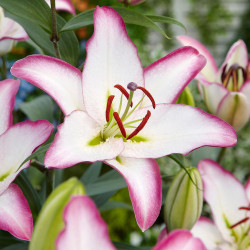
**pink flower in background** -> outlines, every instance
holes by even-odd
[[[193,235],[201,239],[207,248],[209,250],[219,249],[223,250],[238,249],[250,250],[250,177],[245,187],[228,171],[224,169],[217,163],[208,159],[206,159],[199,162],[198,167],[202,177],[204,193],[204,198],[209,205],[212,211],[213,221],[202,216],[192,229]]]
[[[160,211],[162,199],[161,180],[158,163],[153,159],[174,153],[187,154],[196,148],[207,145],[214,146],[233,146],[236,142],[236,134],[232,127],[223,121],[196,108],[184,105],[178,105],[174,104],[179,95],[186,86],[205,65],[205,59],[193,47],[185,47],[173,52],[149,66],[143,70],[138,56],[137,49],[128,36],[123,21],[116,11],[108,7],[97,7],[94,14],[94,33],[91,39],[86,44],[87,56],[84,67],[83,73],[65,62],[48,56],[38,55],[29,56],[15,63],[11,70],[13,75],[24,79],[41,88],[54,98],[66,116],[63,124],[59,126],[55,139],[45,157],[45,165],[49,168],[66,168],[81,162],[103,161],[121,173],[127,183],[137,222],[141,229],[145,230],[153,224]],[[126,92],[127,86],[130,93]]]
[[[75,9],[71,1],[72,0],[55,0],[56,10],[65,11],[70,13],[74,15],[75,15]],[[50,6],[50,0],[45,0],[49,6]]]
[[[63,216],[65,224],[65,229],[58,235],[56,243],[56,250],[66,250],[70,249],[75,250],[89,249],[112,250],[115,248],[110,239],[108,233],[108,229],[106,223],[101,217],[95,204],[88,196],[73,196],[67,205],[64,210]],[[161,239],[153,249],[154,250],[206,250],[201,240],[194,238],[190,232],[186,230],[175,230],[168,235]]]
[[[225,60],[219,70],[213,57],[207,49],[200,43],[194,39],[186,36],[179,36],[178,39],[184,46],[191,46],[197,49],[200,53],[206,57],[207,63],[201,72],[196,77],[199,83],[199,88],[205,103],[209,111],[231,124],[236,130],[240,130],[248,121],[250,116],[250,70],[247,47],[244,42],[240,40],[233,44],[228,53]]]
[[[18,174],[25,168],[29,167],[29,162],[25,163],[20,169],[19,167],[22,163],[36,148],[47,140],[53,130],[53,126],[49,122],[42,120],[34,122],[26,121],[16,124],[12,126],[12,111],[14,104],[15,96],[18,90],[19,84],[19,80],[5,80],[0,82],[0,163],[0,229],[8,231],[16,237],[25,240],[30,240],[33,228],[33,224],[32,215],[28,203],[21,190],[17,185],[12,183]]]
[[[29,39],[28,38],[28,36],[23,28],[16,22],[9,18],[4,16],[4,12],[2,8],[0,6],[0,56],[2,56],[10,52],[15,45],[17,41],[21,41]]]

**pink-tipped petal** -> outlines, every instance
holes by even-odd
[[[245,186],[245,188],[246,194],[250,205],[250,178],[249,178]]]
[[[6,80],[0,81],[0,106],[1,110],[0,115],[0,135],[6,131],[12,124],[12,111],[14,106],[15,98],[17,92],[20,84],[19,80],[7,79],[9,80]]]
[[[75,110],[84,110],[81,82],[81,73],[78,69],[67,63],[61,60],[52,57],[41,55],[32,55],[27,57],[16,62],[11,69],[11,73],[15,76],[25,80],[40,88],[49,94],[57,103],[60,107],[66,116]]]
[[[0,194],[4,192],[10,184],[20,172],[23,169],[29,166],[29,162],[25,163],[19,170],[19,168],[22,163],[35,149],[46,141],[49,137],[53,130],[53,125],[48,122],[44,120],[40,120],[35,122],[30,121],[26,121],[18,123],[11,127],[4,133],[0,137],[0,181]]]
[[[56,9],[57,10],[59,10],[68,12],[74,15],[75,15],[75,9],[71,1],[72,0],[57,0],[55,1]],[[49,6],[50,6],[50,0],[45,0]]]
[[[117,170],[124,178],[128,186],[129,192],[135,215],[138,226],[144,231],[153,225],[158,216],[160,212],[162,201],[162,188],[160,172],[159,167],[156,161],[152,159],[145,159],[125,158],[119,157],[119,159],[108,161],[106,163]]]
[[[247,48],[245,44],[242,40],[239,40],[233,44],[228,52],[225,60],[220,69],[220,73],[226,64],[227,64],[227,70],[231,65],[236,64],[237,64],[245,69],[247,67],[248,63],[248,53]]]
[[[191,47],[184,47],[174,51],[146,68],[145,68],[144,72],[145,82],[145,88],[151,93],[155,100],[156,104],[163,103],[175,103],[175,102],[180,94],[187,85],[199,72],[203,68],[206,63],[206,61],[204,57],[200,55],[198,51]],[[143,106],[147,106],[151,104],[150,100],[144,97]]]
[[[125,25],[122,19],[116,11],[108,7],[97,7],[94,13],[94,33],[93,35],[86,44],[87,56],[83,70],[83,74],[82,78],[83,82],[83,93],[86,110],[91,117],[97,121],[100,125],[104,125],[106,122],[105,112],[107,104],[108,95],[115,95],[112,105],[114,110],[118,110],[121,92],[114,87],[114,85],[119,84],[126,88],[128,83],[134,82],[139,86],[144,86],[143,71],[140,61],[138,57],[137,49],[128,36]],[[137,103],[138,99],[142,96],[142,91],[136,91],[134,95],[133,102]],[[123,103],[126,107],[126,102],[124,99]]]
[[[114,250],[115,248],[112,243],[109,237],[108,230],[107,226],[105,222],[101,217],[99,212],[94,202],[87,196],[73,196],[70,201],[67,205],[64,210],[63,216],[65,224],[65,228],[59,235],[56,241],[56,250],[81,250],[85,249],[94,250]]]
[[[138,139],[132,139],[125,143],[125,149],[120,155],[124,157],[147,158],[156,158],[175,153],[186,154],[195,149],[204,146],[217,146],[222,147],[235,145],[237,138],[234,129],[224,121],[199,109],[185,105],[167,104],[156,105],[156,109],[150,108],[151,116],[143,129],[138,133]],[[133,113],[130,118],[133,120],[143,118],[149,108],[144,108]]]
[[[200,239],[194,237],[190,232],[186,230],[178,229],[179,230],[172,231],[169,235],[169,236],[165,238],[156,245],[153,249],[154,250],[206,250],[206,249],[204,245],[201,241]]]
[[[0,196],[0,229],[7,231],[16,237],[23,240],[30,240],[32,235],[33,227],[33,221],[31,212],[27,201],[20,188],[15,184],[11,184]]]
[[[159,235],[157,239],[157,243],[158,243],[164,239],[168,236],[166,227],[164,228],[163,228]]]
[[[236,131],[239,131],[248,122],[250,114],[249,105],[249,101],[244,94],[237,92],[229,92],[221,101],[216,112],[218,117],[219,117],[234,127]]]
[[[221,233],[224,239],[229,242],[234,242],[234,237],[229,227],[233,225],[241,220],[245,218],[245,211],[238,209],[243,206],[247,207],[249,205],[243,185],[228,171],[224,169],[217,163],[209,159],[205,159],[198,163],[198,168],[201,174],[203,183],[204,195],[205,200],[207,201],[211,208],[215,224]],[[247,224],[234,228],[234,233],[238,236],[243,235],[244,230],[246,230]]]
[[[64,123],[57,127],[58,131],[52,144],[45,156],[45,165],[49,168],[64,168],[69,167],[81,162],[88,162],[101,161],[115,158],[124,148],[123,142],[122,138],[111,138],[103,142],[100,137],[101,128],[98,123],[89,116],[84,112],[80,111],[73,111],[70,115],[65,117]]]
[[[242,86],[239,92],[245,95],[247,100],[248,100],[248,104],[249,116],[250,114],[250,80],[249,80],[245,82]]]
[[[216,83],[211,83],[208,85],[201,80],[199,80],[199,89],[203,97],[205,103],[208,109],[212,114],[216,114],[219,104],[221,101],[229,92],[222,84]]]
[[[201,240],[204,244],[208,250],[217,249],[218,246],[222,244],[224,244],[224,240],[220,232],[213,222],[209,219],[204,217],[201,217],[196,223],[192,229],[191,231],[193,235]]]
[[[197,49],[201,55],[202,54],[206,58],[207,62],[206,66],[202,69],[201,73],[205,78],[206,79],[211,82],[215,81],[218,69],[216,65],[216,63],[213,57],[206,47],[196,40],[190,37],[186,36],[178,36],[177,39],[180,42],[185,46],[191,46]]]

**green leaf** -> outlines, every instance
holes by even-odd
[[[182,23],[175,19],[170,17],[161,16],[153,15],[145,15],[154,22],[156,22],[168,24],[173,24],[179,26],[185,30],[185,32],[187,32],[186,27]]]
[[[117,249],[118,250],[149,250],[153,248],[151,247],[136,247],[125,243],[119,242],[113,242],[113,243]]]
[[[106,174],[99,178],[98,177],[98,181],[85,186],[87,195],[91,196],[103,194],[108,192],[120,190],[121,189],[127,187],[127,185],[125,181],[121,175],[116,171],[111,170]]]
[[[16,244],[8,246],[9,247],[2,248],[0,249],[5,250],[28,250],[28,243],[19,243],[21,244]]]
[[[50,41],[51,33],[51,11],[48,5],[44,1],[38,0],[26,0],[22,1],[18,0],[0,0],[0,5],[8,12],[7,15],[12,19],[22,25],[25,30],[28,34],[31,40],[41,48],[44,53],[55,57],[55,54],[52,42]],[[74,32],[66,32],[60,36],[58,44],[61,54],[62,60],[63,60],[75,66],[77,65],[79,53],[79,44],[76,36]],[[57,15],[57,25],[59,30],[67,23],[61,16]]]
[[[163,30],[163,29],[156,24],[148,17],[140,13],[130,9],[119,7],[111,7],[114,9],[120,14],[123,19],[125,23],[137,25],[149,28],[151,28],[159,32],[164,36],[169,39],[167,35]],[[93,24],[93,16],[94,10],[89,10],[84,12],[83,12],[78,15],[74,17],[68,22],[64,25],[60,31],[60,33],[62,32],[69,31],[81,28],[82,27]]]
[[[62,216],[64,208],[70,199],[72,195],[81,195],[85,194],[84,188],[82,184],[75,178],[71,178],[57,187],[51,194],[48,198],[43,207],[40,213],[36,223],[30,244],[29,250],[55,250],[55,241],[57,237],[59,232],[64,228],[64,224]]]
[[[21,172],[15,180],[15,182],[21,189],[29,204],[29,206],[32,212],[33,220],[35,221],[38,215],[41,208],[41,202],[39,196],[37,192],[32,185],[26,175],[25,172]]]
[[[9,233],[5,231],[0,231],[0,249],[3,249],[4,247],[8,247],[7,246],[21,243],[22,241],[16,238]]]
[[[192,93],[189,87],[187,86],[182,92],[178,98],[176,102],[178,104],[182,104],[189,105],[195,107],[195,101],[193,97]]]
[[[85,186],[96,181],[97,180],[99,175],[101,171],[102,166],[102,162],[96,162],[92,164],[91,164],[85,172],[81,178],[81,180]]]
[[[33,23],[41,27],[49,33],[50,31],[51,33],[51,25],[50,8],[46,2],[42,0],[21,0],[23,1],[17,0],[0,0],[0,5],[10,13],[26,20],[31,23]]]
[[[54,105],[52,100],[49,96],[45,95],[41,96],[40,96],[29,102],[24,103],[20,103],[19,106],[20,109],[30,120],[35,121],[42,119],[49,120],[47,121],[53,122],[53,105]]]
[[[28,161],[35,158],[40,155],[46,152],[50,146],[52,144],[50,143],[43,145],[38,148],[37,150],[24,160],[20,166],[19,167],[17,171]]]

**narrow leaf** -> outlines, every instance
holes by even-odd
[[[102,166],[102,162],[96,162],[92,164],[91,164],[85,172],[81,178],[81,180],[85,186],[94,182],[97,180],[99,175],[101,171]]]

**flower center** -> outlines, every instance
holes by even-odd
[[[151,116],[151,112],[148,110],[144,118],[140,119],[134,120],[127,122],[126,121],[139,106],[143,100],[146,95],[151,102],[154,110],[156,106],[154,99],[150,93],[144,88],[139,86],[134,82],[130,82],[127,86],[130,92],[128,92],[123,86],[119,85],[113,86],[118,89],[121,93],[120,103],[119,106],[118,111],[114,111],[112,107],[112,103],[115,97],[113,94],[108,97],[106,109],[106,119],[107,123],[104,128],[100,136],[105,140],[108,138],[117,136],[118,137],[122,137],[126,140],[129,140],[136,136],[145,126]],[[136,105],[133,109],[133,104],[132,99],[136,90],[141,90],[144,94],[140,101]],[[123,96],[125,96],[127,100],[127,104],[123,113],[123,115],[121,111],[122,107]],[[131,129],[131,128],[135,129],[128,135],[126,129]],[[138,126],[133,125],[140,122]]]
[[[227,88],[230,91],[234,91],[234,92],[238,91],[243,84],[249,77],[249,68],[245,69],[237,64],[234,64],[227,69],[227,63],[222,70],[221,79],[223,86]]]

